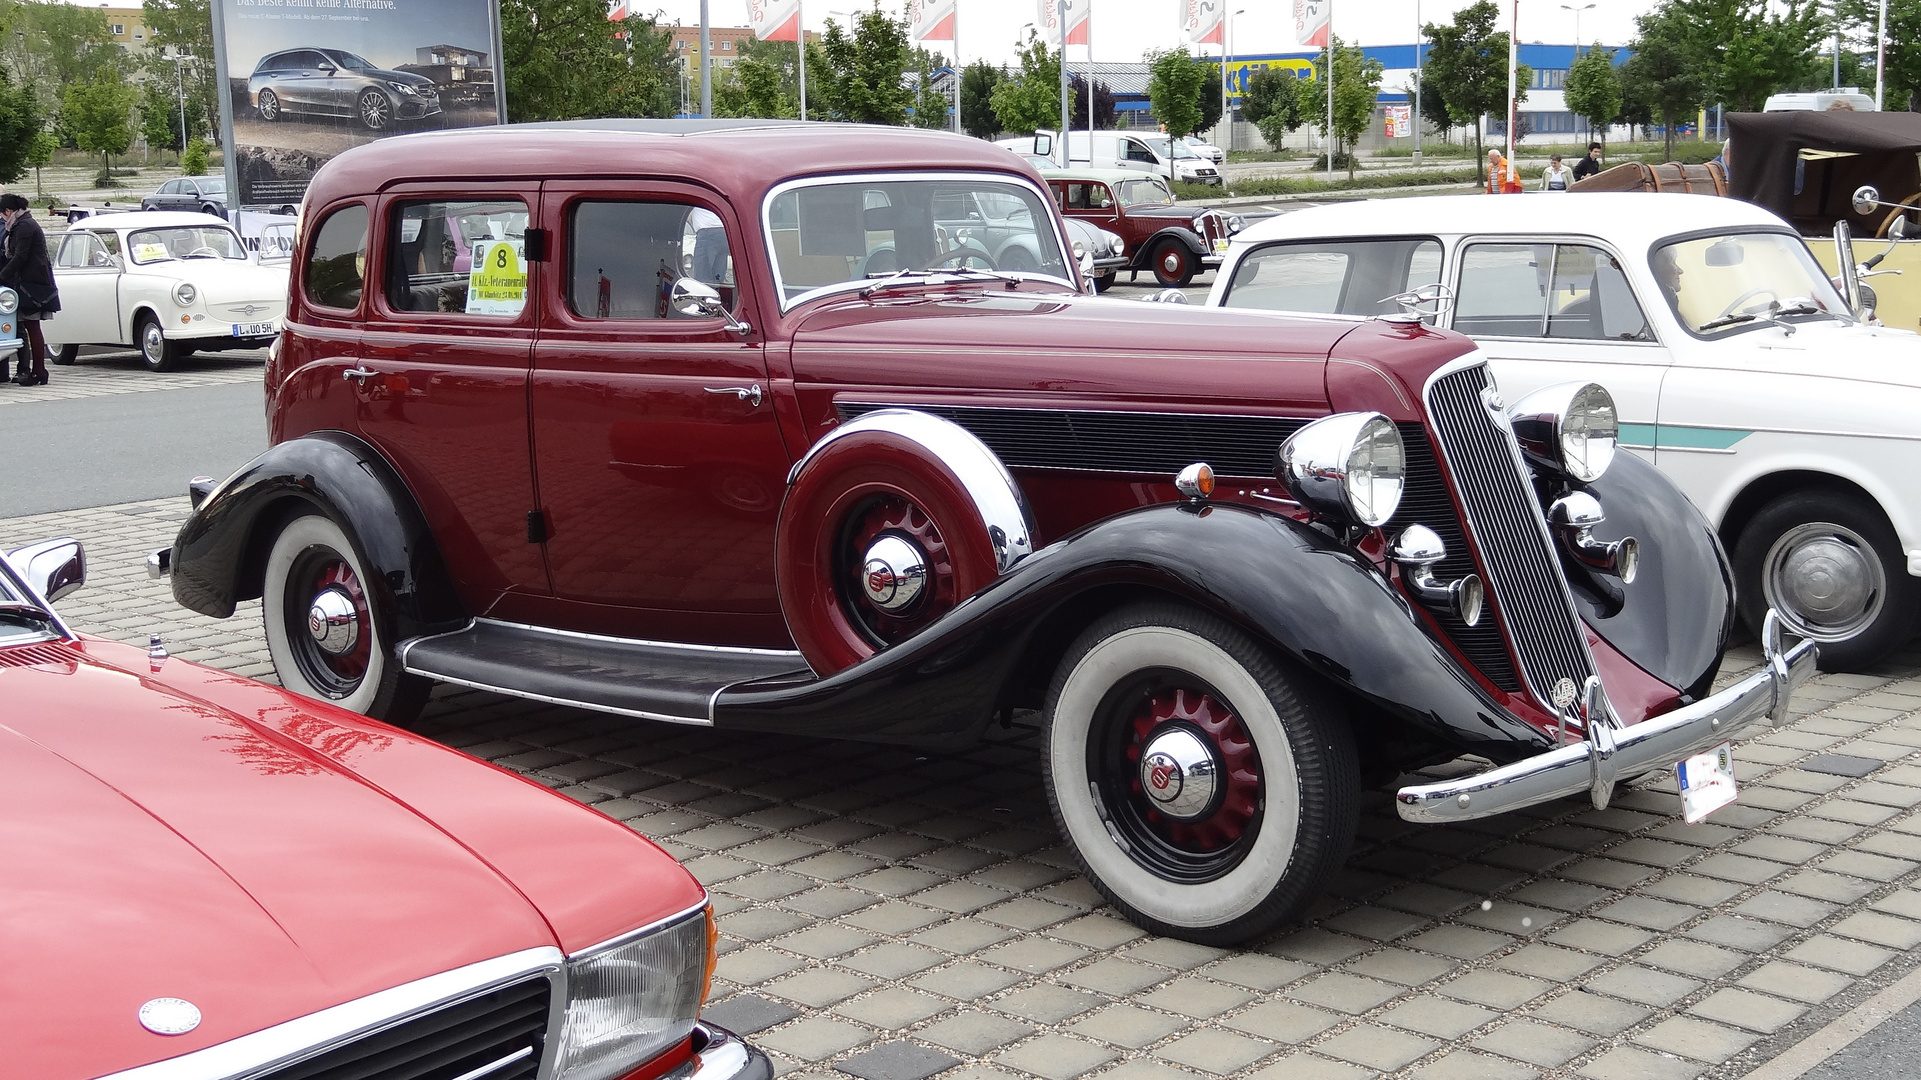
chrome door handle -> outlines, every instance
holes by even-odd
[[[364,387],[366,379],[377,376],[381,373],[375,370],[355,367],[347,369],[342,372],[343,380],[350,381],[359,381]]]
[[[704,388],[709,394],[731,394],[747,402],[752,406],[757,407],[761,404],[763,396],[762,388],[758,383],[742,387],[710,387]]]

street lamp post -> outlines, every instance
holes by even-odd
[[[1054,0],[1055,17],[1059,28],[1060,56],[1060,111],[1061,121],[1059,129],[1061,146],[1060,151],[1061,168],[1069,168],[1068,133],[1071,128],[1069,86],[1066,54],[1067,22],[1066,0]]]
[[[1882,110],[1884,101],[1886,28],[1887,16],[1887,0],[1880,0],[1876,36],[1876,77],[1875,106],[1877,112]]]
[[[1424,34],[1423,26],[1420,17],[1420,0],[1415,0],[1415,21],[1416,25],[1415,46],[1415,71],[1412,114],[1414,131],[1414,145],[1412,161],[1418,168],[1422,163],[1421,136],[1422,121],[1421,116],[1422,66],[1423,62],[1422,49]]]
[[[1229,106],[1228,79],[1228,69],[1231,58],[1232,22],[1234,17],[1246,13],[1246,8],[1234,10],[1227,15],[1225,31],[1223,39],[1223,56],[1221,68],[1222,123],[1227,133],[1227,146],[1222,149],[1233,150],[1234,132],[1232,116]]]
[[[1575,38],[1576,56],[1578,57],[1582,43],[1579,27],[1581,15],[1583,11],[1595,9],[1597,3],[1589,3],[1579,6],[1564,4],[1558,5],[1563,9],[1574,13]]]
[[[1333,32],[1332,16],[1334,7],[1333,0],[1329,0],[1327,28],[1328,35],[1326,75],[1327,87],[1328,123],[1324,132],[1327,154],[1327,180],[1332,183],[1334,176],[1334,160],[1335,148],[1334,127],[1335,115],[1334,72],[1335,60],[1334,47],[1336,38]]]
[[[180,126],[180,145],[183,155],[187,145],[187,130],[184,97],[184,80],[181,67],[183,59],[182,55],[176,49],[173,59],[176,69],[177,93],[179,104]]]

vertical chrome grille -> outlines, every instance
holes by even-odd
[[[1593,672],[1592,660],[1529,479],[1513,445],[1511,433],[1490,414],[1481,397],[1488,385],[1485,364],[1437,378],[1427,393],[1431,421],[1467,517],[1467,523],[1484,567],[1495,608],[1513,645],[1528,685],[1537,699],[1548,703],[1550,690],[1560,678],[1569,678],[1578,689]]]

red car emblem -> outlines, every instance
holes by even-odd
[[[1165,790],[1173,778],[1176,769],[1171,763],[1165,762],[1155,763],[1151,771],[1150,782],[1157,790]]]

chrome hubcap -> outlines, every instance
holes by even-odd
[[[317,647],[331,656],[341,656],[352,652],[359,640],[359,627],[353,598],[339,586],[328,586],[315,596],[308,613],[308,630]]]
[[[906,611],[920,598],[927,585],[927,556],[917,544],[899,534],[889,533],[876,538],[865,554],[862,582],[867,600],[879,610],[892,616]]]
[[[1157,734],[1150,740],[1140,758],[1140,782],[1143,791],[1161,813],[1177,820],[1195,820],[1211,812],[1220,781],[1220,764],[1208,742],[1189,729],[1176,727]]]
[[[1763,578],[1765,597],[1796,633],[1820,641],[1838,641],[1854,636],[1877,618],[1885,599],[1887,586],[1883,568],[1871,545],[1854,531],[1833,523],[1808,523],[1788,531],[1777,540],[1767,555]]]

